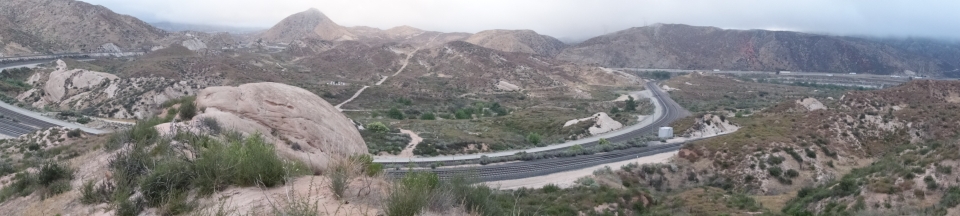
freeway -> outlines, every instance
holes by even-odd
[[[17,137],[21,135],[31,133],[38,130],[53,127],[64,127],[70,129],[79,129],[85,132],[93,134],[101,134],[106,133],[106,131],[90,128],[75,124],[43,116],[38,113],[27,110],[4,102],[0,102],[0,135],[7,137]],[[49,62],[49,60],[29,60],[12,63],[0,64],[0,67],[7,68],[25,67],[42,63]]]
[[[663,144],[655,143],[646,147],[638,147],[615,151],[571,157],[552,158],[530,161],[522,161],[500,164],[479,166],[457,167],[444,167],[433,169],[416,169],[416,170],[437,173],[441,178],[446,179],[458,176],[473,176],[482,181],[498,181],[525,178],[579,169],[646,156],[678,150],[684,143]],[[599,137],[605,137],[612,142],[625,142],[644,135],[656,132],[659,127],[668,125],[674,121],[690,114],[670,98],[668,94],[658,87],[656,83],[648,82],[647,87],[652,93],[654,97],[654,102],[660,114],[652,123],[636,128],[621,130],[616,133],[607,133],[608,136],[596,136],[586,139],[568,142],[538,151],[522,150],[529,153],[536,152],[548,152],[565,151],[569,143],[579,143],[586,148],[598,144]],[[462,155],[454,157],[408,158],[404,161],[385,161],[381,159],[375,162],[391,165],[393,167],[400,167],[408,163],[415,163],[419,166],[444,161],[477,161],[482,155],[509,156],[521,150],[504,152],[469,155]],[[385,171],[388,177],[397,178],[406,174],[410,169],[394,169]]]
[[[437,162],[463,161],[466,160],[477,160],[484,156],[489,157],[497,157],[510,156],[522,152],[530,153],[543,152],[565,151],[570,146],[579,145],[586,147],[597,145],[601,137],[615,143],[626,142],[639,137],[656,132],[660,127],[668,125],[674,121],[689,115],[689,113],[670,98],[668,94],[664,91],[654,82],[648,82],[645,87],[651,91],[654,100],[652,102],[656,107],[655,114],[643,122],[623,128],[619,130],[568,142],[542,147],[528,149],[466,155],[408,158],[386,157],[379,157],[375,158],[374,162],[386,164],[405,165],[412,162],[417,163],[429,164]]]
[[[610,163],[623,161],[668,152],[675,151],[682,147],[685,143],[675,143],[671,144],[666,144],[601,153],[571,157],[554,158],[529,161],[525,161],[501,164],[470,167],[457,167],[430,169],[418,169],[414,171],[427,171],[435,173],[442,179],[448,179],[459,176],[468,177],[475,177],[481,181],[499,181],[526,178],[579,169]],[[405,169],[398,169],[396,170],[386,170],[387,177],[395,179],[401,177],[411,170]]]

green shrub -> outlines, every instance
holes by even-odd
[[[344,199],[345,192],[348,188],[353,170],[352,169],[352,163],[361,162],[358,160],[365,160],[366,158],[359,156],[356,156],[349,159],[351,160],[339,161],[334,162],[334,165],[330,171],[328,177],[330,178],[330,182],[329,187],[334,194],[336,199]]]
[[[528,142],[534,145],[539,145],[541,142],[541,136],[537,133],[529,133],[526,138]]]
[[[193,166],[196,176],[194,183],[204,195],[223,188],[229,184],[244,186],[250,186],[260,183],[269,188],[284,182],[285,170],[285,164],[280,157],[276,154],[272,145],[265,142],[260,135],[254,135],[241,141],[234,141],[224,144],[214,142],[200,152],[198,158],[194,161]]]
[[[937,183],[933,177],[928,175],[923,179],[928,189],[932,190],[938,188],[938,184]]]
[[[184,120],[191,119],[197,114],[197,108],[193,100],[190,101],[187,101],[182,104],[179,108],[179,117]]]
[[[795,177],[799,176],[799,172],[793,169],[790,169],[785,172],[785,177],[791,178],[795,178]]]
[[[372,131],[370,132],[379,133],[385,133],[390,131],[389,127],[388,127],[384,124],[381,122],[374,122],[366,125],[366,129]]]
[[[79,129],[72,129],[74,130],[70,130],[67,134],[69,138],[81,137],[80,136],[82,135],[82,131]]]
[[[767,158],[767,162],[772,165],[777,165],[781,164],[784,160],[784,158],[783,157],[775,156],[770,156]]]
[[[85,116],[78,118],[76,122],[80,124],[86,124],[91,122],[92,120],[88,117]]]
[[[548,185],[544,185],[544,186],[542,189],[543,192],[546,193],[553,193],[559,191],[560,191],[560,187],[554,184],[546,184]]]
[[[807,156],[808,157],[812,158],[816,158],[816,152],[814,150],[807,148],[808,149],[804,149]]]
[[[206,117],[201,119],[200,120],[200,121],[204,128],[205,128],[213,134],[219,134],[223,131],[222,126],[216,119],[210,117]]]
[[[422,114],[420,117],[421,120],[436,120],[436,118],[435,114],[429,112]]]
[[[604,138],[600,138],[602,139],[599,139],[598,144],[601,145],[610,145],[611,143],[611,142]]]
[[[436,174],[424,172],[410,172],[400,179],[391,189],[390,193],[385,201],[385,213],[389,216],[410,216],[419,215],[421,211],[426,205],[434,188],[439,184],[439,179]]]
[[[87,204],[106,203],[110,201],[115,190],[113,184],[108,181],[106,181],[98,185],[93,181],[86,181],[81,189],[81,203]]]
[[[155,207],[159,206],[179,193],[185,193],[189,188],[192,177],[188,162],[175,159],[168,160],[160,161],[149,174],[143,177],[140,184],[140,190],[145,201],[148,206]]]
[[[37,182],[41,185],[45,186],[49,186],[53,183],[57,181],[64,180],[73,180],[73,170],[65,166],[58,163],[47,163],[42,166],[39,171],[37,175]]]
[[[775,167],[770,167],[769,166],[768,171],[771,176],[778,177],[782,174],[782,169],[779,167],[773,166]]]
[[[454,114],[456,119],[470,119],[471,117],[472,116],[465,111],[466,110],[460,109],[462,110],[457,110]]]
[[[954,186],[952,186],[948,188],[946,192],[943,196],[940,201],[940,205],[947,208],[951,208],[956,207],[959,203],[960,205],[960,187]]]
[[[632,111],[636,111],[637,106],[639,105],[632,96],[628,96],[628,100],[626,102],[625,111],[629,111],[628,112]]]
[[[116,215],[121,216],[136,216],[140,214],[143,210],[145,206],[144,200],[138,199],[132,201],[127,199],[122,199],[124,200],[119,200],[117,204]]]
[[[31,174],[27,172],[22,172],[14,175],[12,182],[1,190],[0,191],[0,201],[4,201],[10,198],[17,196],[26,196],[31,194],[38,188],[37,179],[36,175]]]
[[[387,113],[387,116],[394,119],[401,120],[405,119],[404,115],[399,109],[395,108],[391,108]]]
[[[69,180],[59,180],[52,183],[48,186],[47,187],[48,195],[55,195],[63,193],[68,191],[72,189]]]

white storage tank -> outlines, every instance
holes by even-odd
[[[673,138],[673,136],[674,132],[672,127],[660,127],[658,135],[659,138],[664,139]]]

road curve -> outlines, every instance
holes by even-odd
[[[637,128],[628,127],[623,129],[581,139],[569,141],[565,143],[536,148],[466,155],[408,158],[388,157],[381,157],[375,158],[374,162],[386,164],[401,165],[412,163],[428,166],[433,163],[440,162],[444,162],[478,160],[483,156],[492,157],[498,157],[511,156],[520,152],[532,153],[541,152],[549,152],[564,151],[569,147],[575,145],[580,145],[584,147],[590,147],[598,144],[599,139],[603,138],[615,143],[620,142],[626,142],[636,138],[641,137],[646,134],[656,133],[659,127],[666,126],[676,120],[689,115],[689,113],[670,98],[668,93],[664,91],[654,82],[648,82],[645,87],[651,91],[659,116],[655,115],[656,119],[651,123],[646,125],[633,125]]]
[[[433,169],[418,169],[414,171],[424,171],[436,173],[443,179],[447,179],[457,176],[470,176],[475,177],[481,181],[497,181],[517,179],[532,177],[579,169],[663,153],[677,150],[683,146],[685,143],[656,144],[645,147],[638,147],[596,154],[571,157],[564,157],[490,165],[466,167],[444,167]],[[659,127],[668,125],[674,121],[690,114],[682,108],[654,83],[650,82],[646,85],[654,95],[657,102],[662,105],[664,114],[653,123],[634,131],[629,131],[606,139],[612,142],[623,142],[657,131]],[[412,170],[404,168],[386,169],[386,175],[391,178],[401,177]],[[394,167],[402,167],[402,163],[398,162],[390,163],[379,162],[379,163],[390,164]],[[436,162],[418,161],[418,166],[428,165]],[[582,145],[586,147],[597,145],[596,140]],[[567,148],[558,148],[544,152],[565,151]],[[469,161],[466,156],[457,156]]]

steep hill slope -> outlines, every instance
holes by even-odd
[[[901,74],[912,75],[907,70],[933,76],[960,76],[960,57],[960,45],[919,40],[896,42],[847,37],[830,36],[781,31],[747,30],[727,30],[716,28],[669,24],[659,24],[650,26],[633,28],[593,38],[564,50],[557,58],[584,63],[593,63],[611,67],[667,68],[692,69],[756,70],[769,71],[785,70],[798,71],[835,72],[841,73],[852,72],[882,74]],[[936,47],[935,52],[929,52],[928,47]]]
[[[141,51],[146,50],[155,45],[157,40],[163,38],[167,33],[133,17],[114,13],[105,7],[72,0],[6,0],[0,2],[0,49],[0,53],[5,56],[45,53],[80,52],[113,51]]]
[[[465,40],[467,42],[488,48],[508,52],[518,52],[548,56],[553,56],[559,53],[566,45],[560,41],[549,36],[539,34],[531,30],[489,30],[476,33]]]
[[[312,9],[292,15],[286,18],[265,32],[261,33],[260,37],[264,40],[272,42],[277,42],[288,43],[295,40],[308,39],[318,39],[334,41],[335,40],[352,40],[356,37],[345,28],[337,24],[317,9],[311,8]]]

